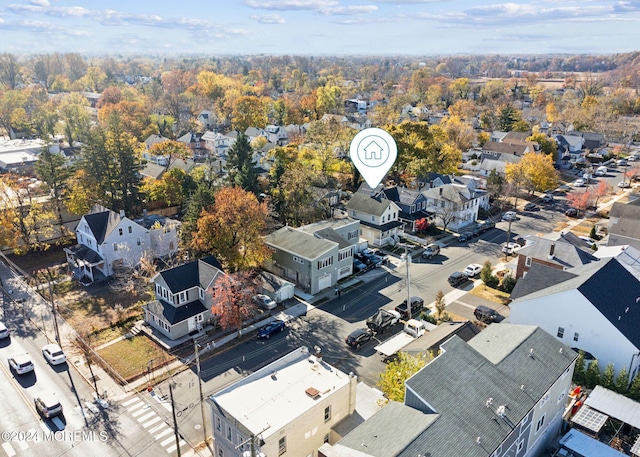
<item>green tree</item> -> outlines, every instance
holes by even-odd
[[[493,274],[493,268],[490,260],[486,260],[483,265],[483,267],[480,273],[480,278],[487,287],[494,288],[498,286],[499,279]]]
[[[600,371],[598,361],[599,360],[595,359],[589,365],[586,371],[585,376],[585,385],[588,389],[592,389],[600,383]]]
[[[399,352],[397,358],[387,364],[384,372],[379,375],[379,380],[377,384],[385,396],[391,401],[404,402],[405,387],[404,384],[407,379],[423,368],[431,357],[426,354],[421,354],[415,357],[404,352]]]
[[[15,138],[15,131],[22,129],[20,128],[26,124],[26,115],[25,106],[27,99],[23,91],[17,90],[8,90],[4,92],[0,91],[0,128],[4,129],[10,138]]]
[[[615,388],[614,390],[618,393],[622,394],[626,394],[629,388],[629,374],[625,366],[619,372],[616,378],[615,383]]]
[[[279,210],[282,221],[294,226],[298,226],[315,221],[320,217],[320,212],[314,203],[316,200],[312,192],[312,187],[318,179],[317,173],[310,167],[298,162],[289,167],[281,177],[278,186],[273,192],[276,205]]]
[[[503,197],[504,193],[504,189],[506,182],[505,178],[494,169],[492,169],[487,177],[486,184],[490,197],[498,200]]]
[[[186,210],[182,222],[181,239],[183,246],[188,248],[191,246],[193,235],[197,230],[197,222],[204,209],[209,208],[215,201],[214,195],[216,189],[200,181],[192,194],[188,197]]]
[[[627,396],[632,399],[636,401],[640,401],[640,376],[636,376],[633,380],[630,387],[629,386],[628,394]]]
[[[62,233],[63,237],[67,235],[63,217],[63,212],[65,205],[67,182],[71,176],[72,171],[71,168],[66,166],[64,157],[60,154],[53,154],[48,147],[44,147],[35,166],[35,172],[39,179],[42,180],[49,192],[54,210],[57,217],[57,221]]]
[[[517,280],[513,275],[509,274],[504,276],[500,285],[500,290],[501,290],[507,293],[511,293],[516,284]]]
[[[584,385],[585,381],[585,355],[584,351],[580,350],[576,359],[573,377],[573,382],[578,385]]]
[[[512,131],[514,126],[517,122],[521,120],[521,116],[520,112],[513,107],[514,106],[509,103],[500,107],[498,111],[497,121],[498,123],[498,130],[506,132]]]
[[[89,105],[87,99],[77,92],[73,92],[63,96],[58,106],[58,111],[59,117],[62,122],[63,133],[69,146],[73,146],[74,142],[83,139],[89,130],[90,120],[87,109]]]
[[[604,372],[600,380],[599,385],[608,389],[614,390],[615,386],[615,369],[613,363],[609,363],[605,368]]]
[[[254,192],[257,190],[257,174],[253,162],[253,152],[247,136],[243,133],[239,132],[235,142],[229,149],[227,164],[229,182],[233,185],[238,185],[247,191]]]

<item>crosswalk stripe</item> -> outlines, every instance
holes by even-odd
[[[2,444],[2,446],[6,453],[8,457],[13,457],[16,455],[16,451],[13,448],[9,442],[6,442]]]
[[[169,443],[173,441],[175,442],[175,436],[173,435],[163,440],[165,441],[160,442],[160,445],[164,447],[165,446],[169,444]]]
[[[172,432],[173,431],[169,428],[167,428],[167,429],[160,433],[154,436],[155,440],[157,440],[164,436],[165,435]]]
[[[144,415],[137,418],[138,422],[142,422],[146,421],[156,414],[154,411],[152,411],[147,414]]]
[[[24,440],[21,440],[17,442],[21,450],[25,450],[29,448],[29,446],[28,441]],[[29,436],[33,437],[37,436],[35,434],[35,431],[29,431]]]
[[[125,407],[137,401],[140,401],[139,398],[135,397],[132,398],[122,403],[122,406],[126,406]]]
[[[167,448],[167,453],[170,453],[176,450],[177,448],[177,447],[174,443],[173,445]],[[180,440],[179,445],[180,443],[180,447],[187,443],[183,440]]]
[[[162,423],[154,427],[149,430],[149,433],[152,434],[158,431],[167,425],[164,423]]]
[[[134,417],[136,417],[149,411],[149,407],[145,407],[145,408],[139,410],[132,413],[130,414]]]
[[[135,404],[127,409],[128,412],[132,412],[137,409],[145,405],[146,403],[143,401],[139,401],[139,402]]]
[[[143,424],[143,427],[146,428],[147,428],[157,422],[161,420],[162,419],[158,416],[156,416],[156,417]]]

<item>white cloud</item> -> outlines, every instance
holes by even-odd
[[[249,17],[259,23],[266,24],[285,24],[286,20],[277,14],[267,14],[263,15],[253,15]]]
[[[374,12],[378,10],[378,7],[374,5],[363,5],[361,6],[354,6],[336,7],[332,7],[321,10],[321,13],[329,15],[353,15],[366,14]]]
[[[246,0],[246,3],[249,7],[257,9],[278,10],[282,11],[291,10],[312,10],[316,11],[339,5],[338,1],[334,0]]]
[[[30,4],[34,5],[46,7],[50,5],[48,0],[31,0]]]

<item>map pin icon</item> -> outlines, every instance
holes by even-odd
[[[379,128],[369,128],[359,132],[353,139],[350,145],[350,157],[353,163],[363,177],[369,187],[372,189],[376,188],[393,165],[397,157],[397,146],[395,141],[389,133]]]

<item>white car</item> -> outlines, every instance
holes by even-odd
[[[631,186],[630,182],[624,181],[623,182],[619,182],[617,186],[620,188],[630,188]]]
[[[43,347],[42,350],[43,355],[51,365],[58,365],[66,362],[66,357],[64,353],[60,347],[56,344],[48,344]]]
[[[517,215],[515,212],[511,211],[506,211],[502,217],[503,222],[504,221],[514,221],[518,219]]]
[[[264,294],[257,294],[252,297],[255,303],[260,307],[267,310],[271,310],[277,307],[277,305],[275,301],[268,296]]]
[[[507,244],[503,246],[502,251],[503,253],[507,254],[511,254],[521,247],[518,243],[512,242],[508,242]]]
[[[579,238],[585,242],[589,247],[593,249],[595,246],[596,248],[596,242],[592,239],[586,236],[579,236]]]
[[[9,337],[10,335],[9,331],[4,323],[0,322],[0,339],[4,339]]]
[[[9,358],[8,363],[10,367],[15,373],[20,374],[25,374],[34,371],[34,366],[30,358],[27,354],[21,354]]]
[[[585,182],[584,179],[580,178],[574,182],[574,187],[583,187],[585,186]]]
[[[482,269],[482,265],[476,264],[469,264],[463,271],[463,275],[464,273],[467,277],[472,278],[476,276],[480,273]]]

